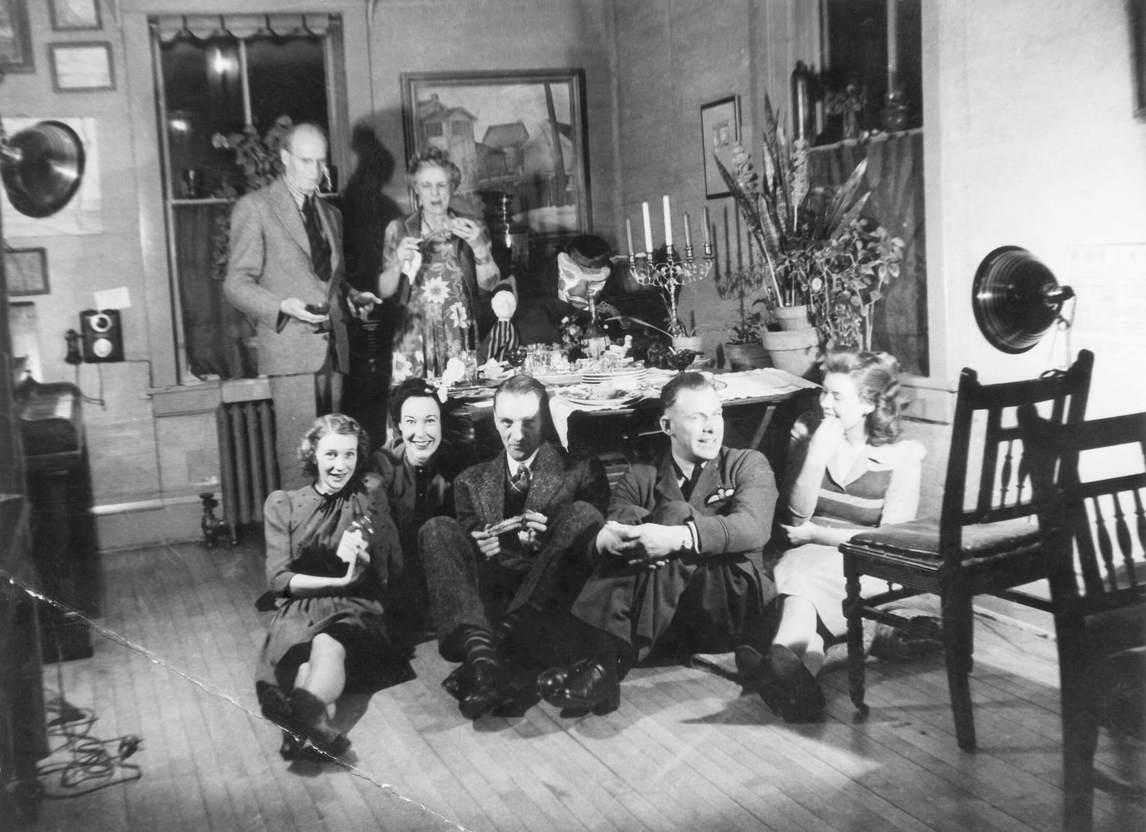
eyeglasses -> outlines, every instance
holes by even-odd
[[[300,156],[289,149],[284,147],[283,149],[290,155],[304,165],[316,165],[320,171],[326,169],[326,161],[325,157],[321,158],[311,158]]]

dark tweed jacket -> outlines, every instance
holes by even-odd
[[[543,442],[531,469],[532,479],[524,508],[550,516],[559,507],[577,501],[585,501],[604,513],[609,501],[609,486],[603,466],[596,458],[581,453],[568,453],[554,443]],[[507,461],[504,451],[492,459],[469,467],[458,476],[453,487],[457,519],[467,533],[504,519],[504,500],[507,477]]]

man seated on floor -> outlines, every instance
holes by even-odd
[[[419,532],[419,543],[442,657],[464,664],[442,683],[458,697],[462,713],[472,720],[511,700],[508,674],[498,653],[498,642],[508,641],[536,624],[536,614],[568,609],[592,569],[595,537],[603,522],[610,491],[603,466],[595,457],[566,453],[554,438],[546,388],[530,376],[520,375],[501,383],[494,396],[494,421],[505,450],[494,458],[466,469],[456,478],[454,488],[456,518],[430,518]],[[499,626],[496,642],[492,625]]]
[[[550,703],[572,710],[606,714],[619,706],[620,680],[629,666],[646,657],[670,627],[683,636],[689,649],[701,652],[730,652],[750,628],[763,628],[775,591],[771,580],[762,574],[761,554],[772,521],[771,469],[760,452],[724,447],[722,405],[713,384],[701,373],[685,372],[666,383],[660,397],[664,410],[659,424],[671,444],[656,464],[636,464],[617,483],[609,506],[608,521],[597,534],[598,565],[572,606],[573,616],[585,626],[584,642],[589,648],[584,658],[570,666],[547,669],[538,679],[538,693]]]

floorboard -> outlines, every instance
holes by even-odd
[[[695,664],[636,667],[625,681],[620,709],[609,715],[567,718],[543,702],[517,715],[465,721],[439,682],[449,670],[431,642],[420,646],[411,664],[416,676],[362,701],[345,700],[336,719],[349,726],[353,747],[344,765],[313,761],[284,762],[278,754],[279,731],[259,716],[251,676],[268,617],[252,607],[264,583],[258,546],[208,550],[192,542],[103,555],[104,597],[91,658],[45,666],[45,689],[98,716],[91,733],[105,741],[136,733],[144,745],[130,761],[142,766],[143,778],[81,796],[43,801],[36,830],[216,830],[220,832],[471,829],[492,832],[664,832],[692,830],[1025,832],[1058,828],[1062,793],[1057,657],[1053,640],[996,619],[977,619],[973,695],[980,750],[968,755],[956,747],[942,660],[934,657],[903,665],[867,664],[868,718],[856,722],[842,668],[824,675],[828,717],[817,725],[786,725],[730,678],[730,656],[704,657]],[[1095,815],[1099,832],[1146,828],[1146,808],[1099,792]],[[1141,770],[1144,748],[1102,739],[1097,765],[1126,776],[1127,756]]]

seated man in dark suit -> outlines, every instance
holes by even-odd
[[[454,488],[456,518],[429,518],[418,537],[441,654],[448,660],[465,662],[447,681],[467,718],[475,719],[510,699],[509,678],[499,656],[492,625],[499,624],[499,637],[514,637],[514,621],[528,627],[532,615],[567,609],[592,570],[595,536],[604,522],[603,513],[609,498],[608,482],[601,462],[590,456],[566,453],[556,441],[544,438],[552,432],[546,388],[530,376],[512,376],[497,389],[494,400],[494,420],[505,450],[493,459],[473,466],[458,475]]]
[[[619,682],[626,668],[645,657],[670,626],[687,638],[689,648],[705,652],[731,651],[748,628],[764,627],[764,617],[775,592],[773,583],[761,573],[762,549],[771,525],[772,500],[768,498],[772,472],[765,458],[757,451],[724,447],[722,405],[713,385],[700,373],[682,373],[666,384],[660,396],[664,410],[659,424],[671,443],[657,464],[635,464],[615,486],[606,523],[597,535],[598,565],[574,603],[572,613],[585,627],[586,657],[570,666],[547,669],[538,679],[538,692],[549,702],[572,710],[608,713],[619,705]]]

